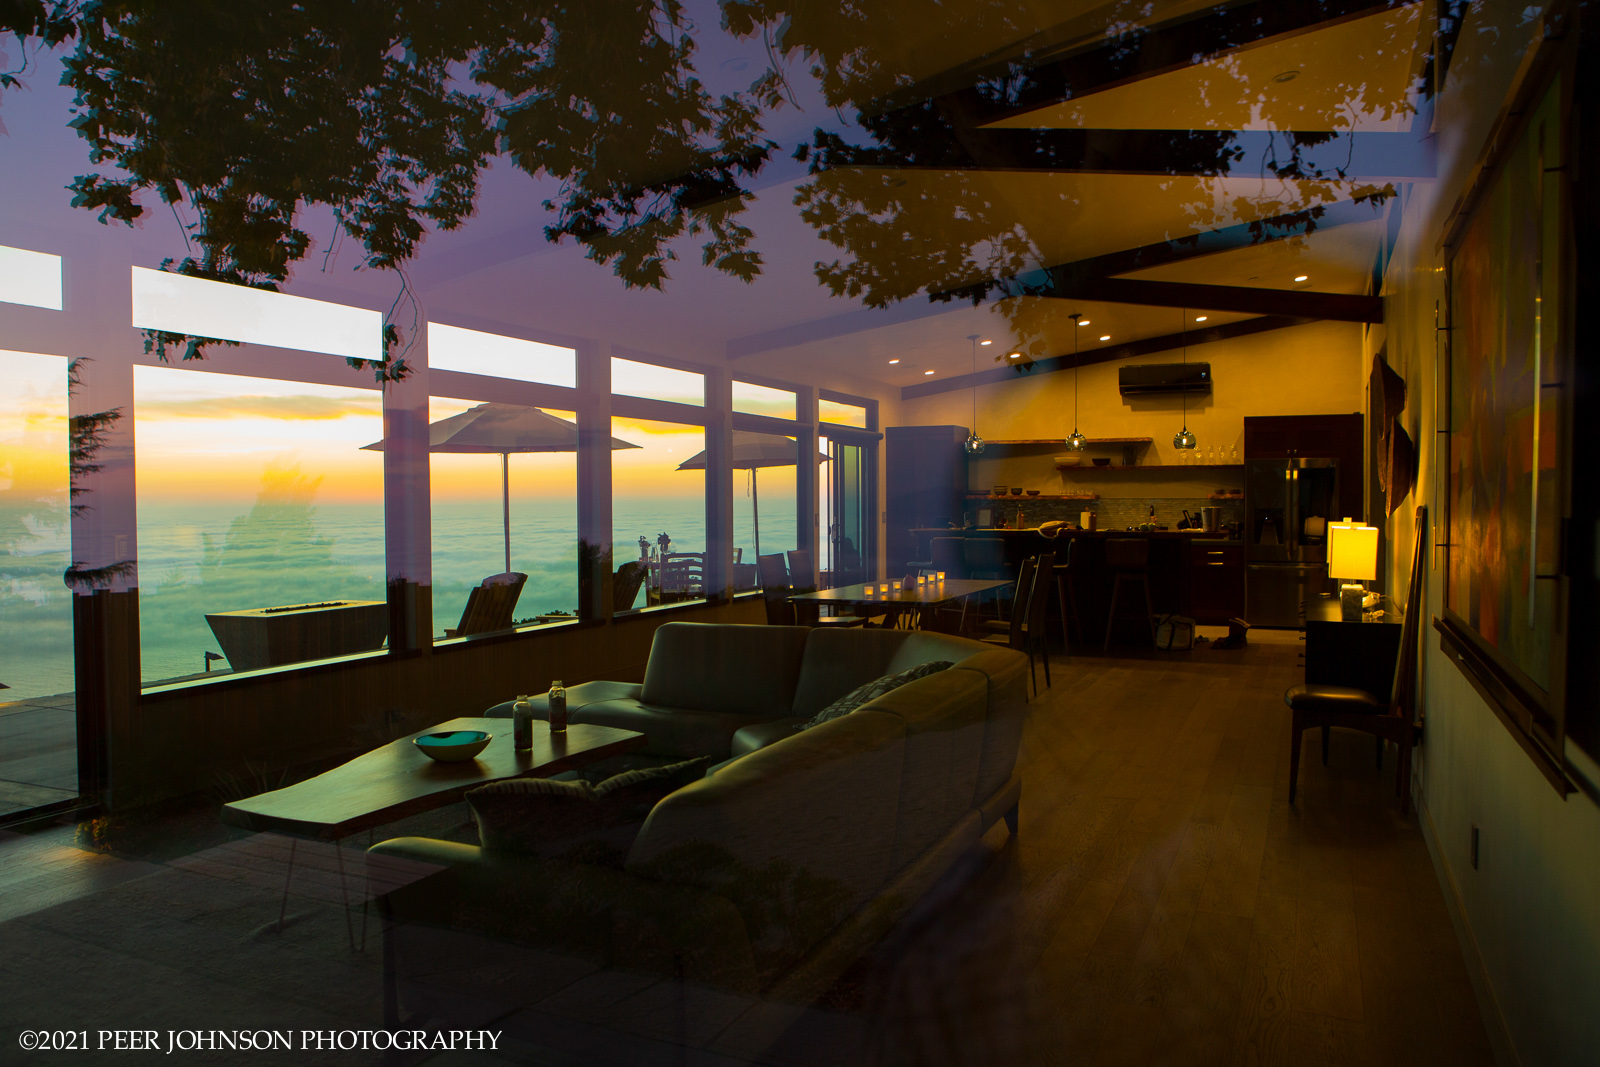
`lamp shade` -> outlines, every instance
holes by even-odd
[[[1341,523],[1328,523],[1327,528],[1327,550],[1328,572],[1330,578],[1357,581],[1375,580],[1377,576],[1378,527],[1348,521]]]

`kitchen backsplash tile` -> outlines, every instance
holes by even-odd
[[[1196,516],[1204,506],[1220,506],[1222,523],[1244,521],[1243,499],[1212,500],[1205,496],[1187,497],[1152,497],[1100,498],[1093,500],[1073,500],[1034,498],[1008,498],[1004,500],[983,496],[968,497],[966,508],[969,518],[975,521],[979,508],[989,508],[995,521],[1014,528],[1017,511],[1022,510],[1024,526],[1033,527],[1049,521],[1078,521],[1082,511],[1093,511],[1100,529],[1121,529],[1148,521],[1151,505],[1155,507],[1155,523],[1175,529],[1185,510]]]

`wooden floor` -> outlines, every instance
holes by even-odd
[[[1400,817],[1393,791],[1393,751],[1379,773],[1370,737],[1335,730],[1328,767],[1321,766],[1315,731],[1306,735],[1299,796],[1292,808],[1287,800],[1288,718],[1281,692],[1299,679],[1297,634],[1254,632],[1251,648],[1132,660],[1085,657],[1054,667],[1055,685],[1036,703],[1025,744],[1023,805],[1019,838],[989,837],[993,859],[956,900],[895,949],[869,981],[885,992],[884,1037],[898,1047],[881,1062],[1244,1065],[1479,1065],[1493,1062],[1474,996],[1415,816]],[[943,1040],[951,1055],[929,1054]]]
[[[492,945],[471,953],[457,977],[430,976],[456,1017],[503,1032],[500,1050],[473,1062],[699,1064],[717,1067],[1140,1065],[1488,1065],[1492,1059],[1453,930],[1414,816],[1401,818],[1392,790],[1393,757],[1376,772],[1370,738],[1336,732],[1327,768],[1309,734],[1297,804],[1287,804],[1288,715],[1280,694],[1299,678],[1297,634],[1254,633],[1246,650],[1056,658],[1053,686],[1035,702],[1024,742],[1021,830],[1012,838],[1001,823],[894,933],[811,1007],[772,1005],[700,989],[684,994],[645,976],[593,971],[537,955],[500,959]],[[360,909],[319,852],[289,881],[281,847],[222,828],[211,809],[196,809],[187,822],[146,828],[147,845],[123,844],[113,856],[88,848],[83,827],[0,836],[0,1025],[88,1027],[109,1008],[152,1025],[378,1026],[380,954],[360,938]],[[441,837],[463,816],[446,809],[400,831]]]

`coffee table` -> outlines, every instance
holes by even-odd
[[[518,752],[513,748],[512,719],[472,717],[454,719],[398,739],[306,781],[224,805],[220,816],[225,823],[247,830],[285,834],[292,839],[278,926],[282,928],[295,859],[295,838],[333,842],[342,894],[346,892],[340,839],[405,817],[455,803],[470,789],[492,782],[522,777],[545,777],[642,747],[647,740],[641,732],[590,724],[571,724],[565,734],[551,734],[542,721],[535,723],[532,751]],[[475,759],[451,763],[433,761],[414,746],[413,739],[425,733],[478,729],[493,734],[491,742]],[[356,945],[346,896],[346,915],[353,951]]]

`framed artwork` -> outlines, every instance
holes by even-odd
[[[1570,233],[1562,159],[1565,144],[1563,78],[1557,73],[1520,117],[1520,125],[1498,144],[1498,158],[1486,172],[1468,212],[1458,218],[1447,246],[1449,305],[1446,566],[1442,632],[1458,646],[1458,662],[1546,773],[1564,783],[1566,624],[1560,538],[1568,508],[1571,416],[1568,325]]]

